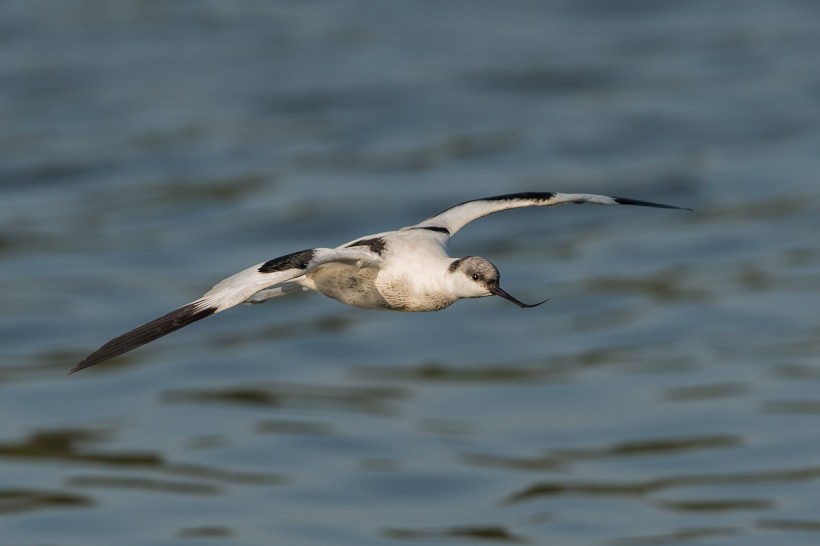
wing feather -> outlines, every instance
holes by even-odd
[[[245,302],[258,292],[295,279],[326,263],[335,262],[359,262],[366,265],[378,262],[379,257],[364,247],[333,249],[322,248],[310,249],[290,254],[250,267],[231,276],[218,283],[200,298],[162,316],[112,339],[93,352],[68,372],[73,373],[121,355],[202,319]]]
[[[589,194],[570,194],[551,192],[527,192],[501,195],[469,201],[456,205],[417,224],[404,229],[415,229],[446,230],[451,236],[469,223],[477,219],[490,214],[514,208],[552,206],[567,203],[587,203],[603,205],[629,205],[661,208],[691,210],[680,207],[626,198]]]

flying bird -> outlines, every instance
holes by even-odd
[[[201,297],[107,342],[76,365],[69,374],[121,355],[195,322],[243,303],[259,303],[296,292],[312,290],[354,307],[410,312],[436,311],[446,308],[460,299],[499,296],[523,308],[534,307],[543,303],[525,304],[501,289],[499,270],[486,259],[474,256],[455,258],[449,256],[447,246],[448,240],[467,224],[486,215],[514,208],[545,207],[567,203],[589,203],[603,205],[627,205],[686,210],[690,209],[627,198],[588,194],[570,194],[550,192],[529,192],[502,195],[467,201],[449,208],[414,225],[395,230],[362,237],[334,248],[313,248],[298,251],[254,265],[219,282]]]

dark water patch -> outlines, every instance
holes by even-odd
[[[634,497],[639,497],[681,487],[708,487],[724,485],[745,485],[769,483],[809,482],[820,478],[820,466],[795,469],[707,475],[701,474],[673,476],[641,481],[611,482],[599,481],[581,482],[563,481],[541,482],[525,488],[508,496],[508,502],[519,502],[540,497],[550,497],[563,495]]]
[[[616,483],[594,482],[582,483],[560,482],[542,482],[524,489],[511,495],[507,498],[508,502],[515,503],[542,497],[550,497],[562,495],[599,496],[608,496],[625,497],[642,496],[661,488],[663,484],[651,482]]]
[[[187,390],[171,391],[163,394],[162,401],[166,403],[194,402],[199,403],[222,403],[238,405],[273,407],[279,407],[284,405],[284,397],[270,390],[252,387],[238,387],[230,389],[221,389],[206,391]]]
[[[554,471],[564,469],[573,464],[593,460],[615,460],[634,457],[678,456],[691,452],[698,452],[741,447],[744,443],[742,437],[729,434],[703,436],[663,438],[651,438],[636,440],[626,440],[600,448],[558,448],[550,450],[541,455],[531,456],[515,456],[473,452],[462,453],[458,459],[464,463],[471,465],[503,468],[520,471]],[[641,490],[644,486],[625,486],[623,490]],[[607,487],[591,487],[590,491],[606,491]],[[619,490],[618,485],[611,490]]]
[[[352,375],[357,378],[375,380],[445,383],[491,383],[510,382],[551,381],[558,380],[566,376],[569,370],[560,364],[546,364],[542,362],[530,363],[506,363],[483,366],[456,366],[435,362],[431,362],[415,366],[403,367],[381,367],[371,366],[354,368]]]
[[[43,509],[60,509],[68,507],[85,507],[93,505],[94,501],[89,497],[82,495],[57,491],[46,491],[23,489],[0,489],[0,515],[28,512]]]
[[[206,526],[184,528],[177,531],[176,536],[182,539],[197,539],[220,538],[228,538],[234,536],[234,532],[231,528],[213,525]]]
[[[151,452],[109,452],[91,444],[113,441],[110,432],[102,430],[68,429],[62,430],[35,431],[20,441],[0,444],[0,458],[27,460],[56,460],[61,462],[90,464],[101,466],[152,471],[180,476],[197,477],[215,481],[238,484],[276,484],[282,481],[280,477],[272,474],[239,472],[192,464],[167,461],[164,456]]]
[[[197,477],[214,481],[239,485],[277,485],[287,482],[284,478],[278,475],[270,473],[250,472],[227,470],[210,466],[185,463],[167,463],[158,470],[177,476]]]
[[[479,542],[519,543],[528,542],[527,538],[513,533],[504,526],[491,526],[461,527],[456,527],[438,530],[389,529],[383,531],[384,535],[390,538],[406,540],[450,539],[467,540]]]
[[[111,437],[107,431],[79,429],[55,429],[33,432],[21,441],[0,443],[0,457],[8,458],[34,460],[39,459],[56,459],[61,461],[93,463],[126,467],[133,466],[158,466],[162,464],[162,456],[149,452],[131,452],[113,453],[89,448],[87,445],[106,441]]]
[[[304,385],[269,384],[267,385],[241,386],[221,389],[189,389],[165,392],[161,398],[164,403],[226,404],[239,406],[258,407],[314,409],[363,412],[378,415],[387,415],[393,412],[392,402],[407,397],[406,391],[394,388],[378,388]]]
[[[145,191],[134,198],[141,201],[140,206],[147,207],[160,205],[165,206],[176,204],[182,204],[188,207],[200,207],[211,202],[224,206],[232,202],[247,199],[253,199],[254,195],[265,193],[272,190],[273,183],[275,176],[271,174],[238,174],[224,178],[192,179],[182,176],[167,180]]]
[[[654,456],[668,454],[678,454],[687,452],[737,447],[743,444],[742,437],[731,435],[716,435],[710,436],[629,440],[618,442],[610,446],[599,449],[558,449],[552,451],[553,456],[559,459],[574,461],[597,459],[639,456]]]
[[[554,471],[567,467],[568,461],[552,454],[547,454],[542,456],[530,457],[518,457],[480,453],[463,453],[459,456],[459,460],[464,464],[481,467],[498,468],[502,468],[510,470],[531,471],[539,472],[544,471]]]
[[[67,480],[68,486],[84,488],[110,488],[128,491],[139,490],[171,494],[196,495],[215,495],[224,494],[224,489],[211,484],[166,480],[138,477],[92,475],[94,476],[73,476]]]
[[[744,533],[743,529],[738,527],[694,527],[682,529],[668,533],[656,535],[650,535],[638,537],[624,538],[618,538],[609,542],[616,546],[649,546],[695,542],[699,543],[706,539],[736,536]]]
[[[773,508],[777,505],[774,501],[761,499],[722,499],[718,500],[707,499],[703,500],[667,501],[659,501],[653,504],[668,510],[682,512],[705,512],[709,513],[735,511],[761,510]]]

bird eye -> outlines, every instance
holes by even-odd
[[[472,280],[474,281],[478,281],[480,277],[481,276],[477,273],[473,273],[471,276]]]

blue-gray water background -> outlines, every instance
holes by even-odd
[[[69,2],[19,0],[0,6],[0,545],[210,545],[595,544],[799,545],[820,543],[820,183],[820,3],[812,1],[586,0],[547,1]],[[311,293],[220,314],[116,360],[67,378],[69,367],[109,338],[195,298],[221,278],[252,264],[306,247],[336,245],[362,235],[411,224],[462,200],[517,191],[603,192],[693,207],[695,212],[586,205],[501,213],[468,226],[450,245],[454,255],[481,254],[499,265],[506,289],[524,301],[552,298],[544,307],[522,310],[498,298],[464,301],[440,313],[408,314],[356,310]]]

